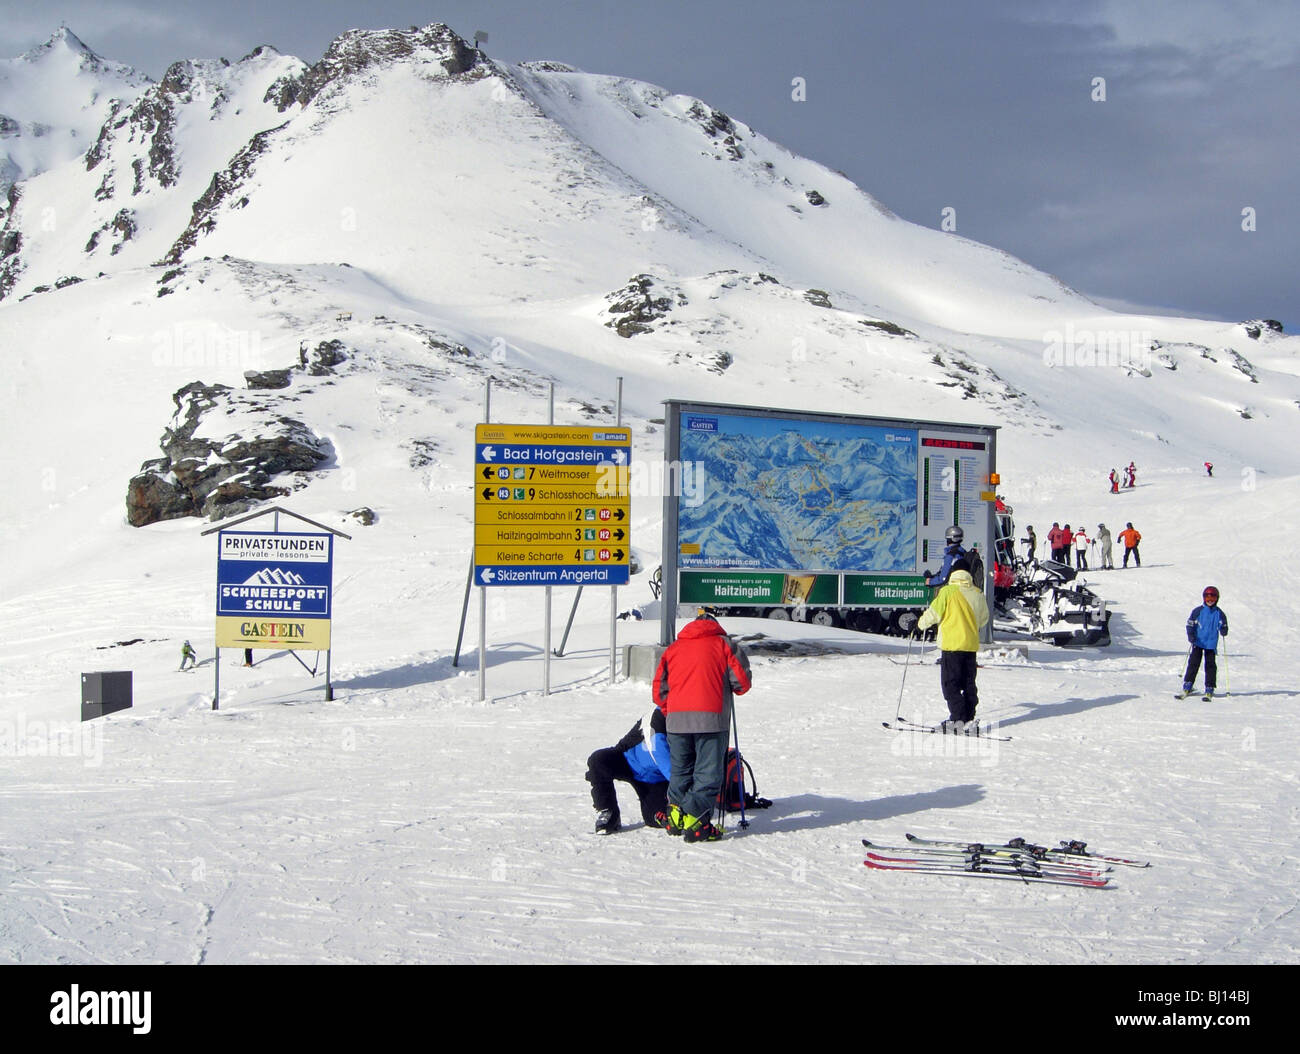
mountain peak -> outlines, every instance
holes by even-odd
[[[333,40],[320,60],[299,77],[275,87],[276,107],[282,112],[291,104],[305,105],[328,85],[345,80],[364,70],[409,59],[438,63],[449,77],[471,72],[483,59],[482,53],[443,23],[432,23],[423,27],[413,26],[406,30],[349,30]]]
[[[46,42],[28,50],[20,58],[29,62],[38,62],[47,56],[61,52],[70,53],[83,60],[89,60],[93,63],[101,62],[100,57],[91,49],[66,25],[61,25]]]

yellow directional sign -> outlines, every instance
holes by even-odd
[[[482,585],[521,584],[627,584],[629,570],[631,430],[598,426],[480,425],[475,428],[475,581]]]

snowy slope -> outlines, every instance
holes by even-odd
[[[313,66],[264,50],[236,64],[184,63],[171,91],[144,94],[173,113],[174,183],[153,172],[144,125],[110,124],[99,166],[77,159],[21,184],[17,284],[0,305],[5,443],[0,458],[0,794],[4,801],[0,962],[500,961],[917,962],[1296,962],[1297,769],[1288,723],[1300,668],[1285,560],[1271,540],[1300,514],[1294,435],[1300,390],[1298,338],[1195,320],[1113,315],[999,252],[901,222],[848,182],[700,103],[644,85],[536,64],[504,68],[431,26],[414,34],[346,34]],[[1033,646],[1029,662],[983,669],[981,712],[1015,739],[957,756],[954,744],[882,731],[896,711],[936,718],[941,707],[931,654],[902,678],[900,642],[785,625],[810,647],[792,655],[754,641],[755,688],[739,709],[741,743],[774,807],[723,844],[686,848],[644,828],[596,840],[583,772],[587,753],[616,741],[648,706],[647,685],[608,678],[608,597],[585,594],[550,697],[541,695],[542,596],[535,590],[496,590],[488,597],[488,704],[478,704],[475,602],[459,669],[451,664],[470,544],[472,436],[490,377],[494,421],[544,421],[552,382],[559,423],[610,422],[618,377],[639,465],[662,456],[661,399],[683,398],[999,424],[999,466],[1019,523],[1134,521],[1143,533],[1144,568],[1089,576],[1114,609],[1112,648],[1082,654]],[[243,387],[245,371],[291,367],[303,346],[339,339],[348,358],[332,376],[301,374],[265,401],[330,441],[332,462],[285,478],[287,507],[338,528],[333,703],[288,653],[262,652],[252,670],[223,655],[221,710],[212,711],[212,541],[193,518],[129,528],[122,496],[174,411],[172,393],[194,380]],[[866,872],[859,839],[898,843],[905,831],[976,838],[1076,839],[1154,863],[1100,892]],[[1172,701],[1186,647],[1181,624],[1208,580],[1220,586],[1233,627],[1220,702]],[[134,669],[135,708],[80,730],[77,672]],[[634,496],[632,547],[647,571],[659,562],[659,494]],[[1134,361],[1080,365],[1082,336],[1130,335]],[[85,238],[124,207],[136,210],[137,235],[84,252]],[[685,938],[663,923],[686,900],[718,924]],[[1140,486],[1111,497],[1104,474],[1133,458]],[[650,600],[643,571],[619,595],[620,608]],[[653,640],[651,623],[622,622],[619,642]],[[187,637],[204,660],[197,672],[175,672]],[[46,233],[32,220],[51,205],[70,229]],[[652,303],[633,336],[620,336],[640,296]],[[733,633],[772,633],[770,622],[726,620]],[[1228,858],[1204,853],[1232,838],[1242,851]],[[378,515],[368,528],[348,514],[364,505]],[[31,295],[69,273],[85,281]],[[948,925],[955,897],[968,935]],[[135,161],[151,174],[133,195]],[[573,595],[556,591],[557,621]],[[1055,331],[1072,355],[1052,356]]]

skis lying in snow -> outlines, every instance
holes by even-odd
[[[962,736],[1008,742],[1012,737],[993,734],[990,725],[981,726],[976,723],[969,724],[966,731],[957,731],[950,726],[942,725],[932,726],[899,718],[892,721],[882,722],[882,726],[889,730],[941,735]]]
[[[915,844],[900,846],[881,845],[863,838],[862,844],[870,850],[868,856],[881,861],[922,864],[969,862],[976,861],[1019,868],[1041,874],[1059,874],[1100,878],[1104,872],[1112,871],[1111,866],[1079,859],[1051,858],[1038,857],[1023,850],[1000,847],[985,847],[978,850],[952,847],[919,847]]]
[[[1110,888],[1108,877],[1096,871],[1042,864],[1027,858],[1019,859],[988,857],[977,854],[962,854],[948,855],[913,850],[910,856],[894,856],[869,851],[863,865],[875,870],[966,876],[1020,881],[1026,884],[1044,884],[1065,885],[1086,888]],[[864,845],[871,846],[870,842],[864,840]]]
[[[1151,866],[1149,862],[1087,852],[1086,843],[1078,840],[1061,841],[1058,847],[1050,848],[1029,843],[1022,838],[1015,838],[999,845],[944,840],[924,839],[907,832],[906,839],[915,847],[954,848],[971,852],[988,852],[1008,850],[1026,853],[1038,859],[1089,861],[1099,864],[1126,866],[1144,868]]]

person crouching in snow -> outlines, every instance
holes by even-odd
[[[1205,700],[1213,697],[1217,683],[1217,647],[1219,638],[1228,635],[1228,621],[1225,613],[1218,607],[1219,593],[1216,586],[1207,586],[1203,592],[1203,604],[1192,611],[1186,623],[1187,638],[1191,647],[1182,687],[1183,695],[1191,694],[1203,657],[1205,662]]]
[[[190,642],[191,641],[185,640],[182,649],[182,658],[179,670],[184,671],[187,667],[188,662],[191,667],[197,666],[197,655]]]
[[[976,683],[977,668],[976,655],[980,645],[980,630],[989,622],[989,612],[984,595],[974,586],[968,563],[959,559],[953,566],[947,584],[939,592],[916,624],[916,629],[922,631],[938,624],[941,655],[941,686],[951,719],[944,725],[956,725],[959,732],[967,723],[975,720],[978,697]]]
[[[643,820],[650,827],[664,827],[667,813],[667,790],[671,767],[664,715],[657,707],[640,719],[616,745],[594,751],[588,758],[586,780],[590,783],[593,807],[598,811],[594,832],[599,835],[617,833],[621,828],[621,819],[614,781],[628,782],[638,797]]]

